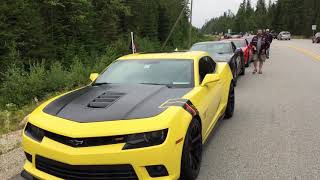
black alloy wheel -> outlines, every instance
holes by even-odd
[[[241,58],[241,71],[240,75],[242,76],[245,75],[245,65],[244,58]]]
[[[225,118],[228,119],[232,117],[234,112],[235,102],[235,97],[234,86],[232,82],[231,81],[229,92],[228,100],[226,109],[225,114]]]
[[[181,172],[180,179],[183,180],[194,180],[198,177],[201,165],[202,157],[202,132],[200,123],[197,119],[193,119],[190,124],[185,138],[182,155],[181,166]]]
[[[238,69],[236,60],[235,60],[233,65],[233,69],[232,67],[231,69],[233,76],[234,86],[237,86],[238,74]]]

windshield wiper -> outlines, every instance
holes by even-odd
[[[169,88],[171,88],[173,87],[168,84],[164,84],[154,83],[140,83],[138,84],[151,85],[158,85],[165,86]]]
[[[110,84],[112,83],[102,82],[104,83],[95,83],[91,85],[96,86],[97,86]]]

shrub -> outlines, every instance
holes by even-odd
[[[60,62],[54,62],[50,67],[50,68],[47,73],[46,82],[47,91],[56,91],[62,89],[66,87],[68,83],[68,78],[65,78],[69,76],[69,72],[65,70]]]
[[[27,101],[30,97],[27,95],[29,94],[28,89],[28,76],[27,72],[20,68],[13,65],[14,66],[10,66],[4,76],[4,80],[0,89],[1,99],[1,107],[4,108],[6,104],[13,103],[17,105],[23,104],[27,102]]]
[[[73,63],[71,64],[70,71],[68,79],[70,87],[72,87],[82,85],[89,82],[89,76],[91,69],[89,66],[85,66],[79,58],[80,57],[76,56],[73,59]]]
[[[154,41],[150,40],[147,38],[137,38],[137,48],[139,52],[152,52],[159,51],[161,47],[160,48],[160,44],[159,41]]]
[[[37,97],[41,97],[45,95],[46,93],[47,88],[46,83],[46,70],[44,64],[44,60],[43,62],[30,65],[30,69],[29,76],[27,76],[26,81],[26,87],[25,91],[29,91],[28,92],[27,96],[29,100],[30,99]]]

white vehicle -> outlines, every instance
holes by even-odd
[[[278,40],[291,40],[291,33],[287,31],[282,31],[282,33],[281,31],[277,37]]]

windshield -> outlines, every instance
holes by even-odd
[[[234,40],[236,41],[232,41],[235,45],[237,48],[241,48],[246,46],[245,40]]]
[[[192,87],[194,83],[193,82],[193,60],[120,60],[122,61],[117,61],[110,65],[107,70],[100,75],[94,84],[94,85],[101,84],[142,84],[161,85],[165,85],[169,87]]]
[[[210,54],[227,54],[232,53],[232,49],[230,43],[210,43],[206,44],[196,44],[191,47],[191,50],[194,51],[205,51],[209,53]]]

